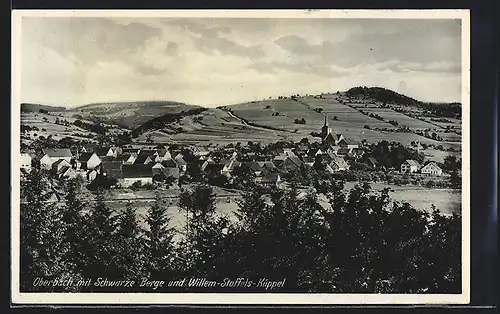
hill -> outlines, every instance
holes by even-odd
[[[47,112],[57,112],[64,111],[67,109],[64,107],[52,106],[39,104],[29,103],[21,103],[21,112],[39,112],[40,109],[44,110]]]
[[[277,99],[264,100],[192,111],[185,111],[177,115],[167,114],[135,128],[133,133],[137,142],[162,142],[222,144],[230,142],[243,142],[254,141],[269,142],[281,140],[292,140],[297,141],[303,138],[316,141],[320,140],[317,136],[326,118],[333,132],[342,134],[356,141],[376,142],[381,140],[396,141],[407,144],[413,141],[460,149],[461,131],[461,122],[459,118],[445,118],[449,112],[445,110],[444,115],[434,109],[452,105],[446,104],[427,104],[389,90],[356,88],[348,91],[328,94],[302,96],[298,95],[287,97],[281,96]]]
[[[423,102],[387,89],[379,87],[354,87],[345,92],[345,96],[352,98],[373,100],[387,104],[418,107],[430,113],[441,117],[456,118],[460,118],[462,109],[460,103],[437,103]]]
[[[118,125],[129,129],[137,127],[150,120],[165,114],[175,114],[192,109],[199,108],[198,106],[175,102],[167,101],[143,101],[139,102],[125,102],[99,103],[89,104],[68,110],[68,112],[75,116],[94,121],[101,121]]]

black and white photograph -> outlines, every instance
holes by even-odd
[[[13,11],[12,179],[12,300],[20,303],[185,304],[369,304],[468,303],[469,294],[469,205],[469,99],[469,15],[467,10],[399,11],[289,11]]]

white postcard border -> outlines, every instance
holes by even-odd
[[[288,304],[292,305],[317,304],[351,304],[359,305],[382,304],[467,304],[470,300],[470,163],[469,155],[470,141],[470,23],[469,10],[133,10],[12,10],[12,63],[11,74],[12,80],[11,119],[12,123],[11,136],[11,167],[13,171],[11,179],[11,302],[16,305],[29,304],[78,304],[82,305],[117,304],[159,304],[205,304],[233,305],[238,304],[267,304],[271,305]],[[153,17],[180,18],[332,18],[413,19],[461,19],[462,25],[462,185],[462,294],[307,294],[285,293],[20,293],[19,280],[19,209],[20,181],[15,169],[19,169],[20,139],[20,89],[21,23],[22,17],[109,17],[149,18]]]

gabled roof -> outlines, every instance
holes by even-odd
[[[122,161],[126,161],[132,157],[132,156],[137,157],[137,154],[131,153],[126,153],[124,154],[119,155],[115,158],[122,160]]]
[[[266,183],[273,183],[277,182],[279,178],[279,174],[277,173],[267,173],[262,177],[261,182]]]
[[[116,178],[118,179],[123,177],[123,173],[122,169],[123,165],[121,162],[103,162],[101,165],[101,170],[107,174],[107,176]]]
[[[134,162],[134,164],[138,165],[139,164],[144,164],[148,159],[148,157],[150,161],[151,159],[151,162],[150,163],[154,161],[154,158],[150,158],[154,156],[142,155],[140,153]]]
[[[419,167],[419,163],[413,160],[409,159],[410,160],[406,160],[405,163],[409,164],[410,166],[414,166]]]
[[[165,160],[161,162],[161,165],[166,168],[177,168],[177,164],[171,159],[167,159],[169,160]]]
[[[122,162],[121,158],[116,157],[112,156],[102,156],[104,157],[100,157],[100,158],[103,163],[106,162],[120,162],[120,163]]]
[[[52,158],[58,158],[56,157],[62,158],[69,157],[73,157],[72,153],[71,153],[70,149],[43,149],[42,152],[48,156]]]
[[[60,159],[58,160],[52,164],[52,167],[57,167],[62,163],[64,162],[69,164],[68,161],[67,161],[64,159]]]
[[[298,157],[294,156],[290,156],[286,159],[289,160],[298,167],[300,167],[304,164],[302,162]]]
[[[224,165],[222,164],[215,163],[211,164],[208,164],[205,169],[205,172],[209,173],[210,172],[217,172],[217,173],[222,171],[224,167]]]
[[[81,153],[78,160],[81,162],[87,162],[91,157],[91,156],[95,154],[94,152],[83,152],[85,153]]]
[[[69,166],[65,166],[61,168],[57,173],[59,175],[63,175],[70,169],[72,168]]]
[[[265,161],[262,166],[262,168],[274,169],[276,168],[275,164],[271,161]]]
[[[423,167],[424,168],[435,168],[441,170],[441,168],[434,162],[430,162]]]
[[[334,163],[340,168],[345,168],[349,166],[347,162],[342,158],[340,157],[336,157],[338,158],[333,159],[332,163]]]
[[[99,157],[106,156],[111,148],[109,147],[96,147],[94,150],[94,151]]]
[[[126,178],[139,178],[152,177],[152,164],[146,164],[148,165],[140,164],[134,164],[132,165],[123,165],[122,168],[123,177]]]
[[[176,162],[178,166],[182,166],[187,165],[187,164],[182,155],[181,154],[177,154],[179,155],[175,156],[175,162]]]
[[[306,163],[314,163],[315,161],[315,159],[311,157],[307,156],[303,156],[302,159],[303,162]]]
[[[243,162],[244,165],[254,171],[262,171],[262,167],[258,164],[258,162],[251,161],[249,162]]]

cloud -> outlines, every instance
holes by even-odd
[[[195,20],[183,20],[176,19],[163,21],[166,25],[174,25],[182,28],[194,35],[191,38],[198,49],[203,52],[209,54],[214,54],[216,50],[221,54],[228,54],[241,57],[253,59],[259,59],[265,57],[266,55],[262,47],[254,45],[242,45],[223,36],[231,34],[231,28],[224,26],[211,26],[213,20],[207,19]]]
[[[132,22],[125,25],[119,24],[111,19],[101,18],[26,18],[23,22],[23,34],[26,33],[26,40],[38,42],[45,47],[52,49],[62,55],[66,57],[74,55],[77,60],[87,65],[91,65],[103,60],[113,60],[117,58],[126,58],[128,54],[143,46],[146,41],[150,38],[161,35],[161,30],[141,23]]]
[[[23,21],[22,56],[22,101],[69,105],[75,105],[91,102],[154,99],[171,100],[206,105],[228,104],[232,102],[241,102],[281,95],[315,93],[342,90],[359,85],[387,87],[426,101],[460,100],[461,44],[460,24],[455,21],[413,20],[291,19],[220,19],[92,18],[28,18]]]

